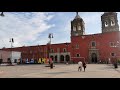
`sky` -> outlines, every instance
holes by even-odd
[[[10,38],[13,38],[14,40],[13,47],[31,46],[38,45],[45,45],[49,42],[49,38],[48,37],[49,33],[53,33],[52,44],[56,44],[70,42],[70,41],[71,21],[75,18],[76,14],[76,12],[4,12],[5,16],[4,17],[0,17],[0,48],[7,47],[5,48],[9,48],[11,47]],[[101,15],[105,12],[79,12],[79,16],[84,19],[85,25],[85,33],[86,35],[91,34],[101,33]],[[118,22],[120,26],[120,14],[118,11]]]

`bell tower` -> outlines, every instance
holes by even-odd
[[[102,33],[109,32],[119,31],[119,27],[118,23],[117,14],[116,12],[103,12],[105,13],[101,16],[102,28]]]
[[[76,15],[73,21],[71,21],[71,36],[79,36],[84,35],[85,31],[85,27],[83,19],[79,16],[78,12],[76,12]]]

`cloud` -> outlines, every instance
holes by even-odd
[[[101,16],[102,12],[87,12],[83,14],[81,15],[83,15],[83,19],[85,23],[85,33],[87,34],[91,34],[100,33],[101,31]]]
[[[71,20],[73,20],[73,17],[71,12],[59,12],[55,14],[56,19],[55,17],[54,20],[53,24],[54,23],[56,23],[56,26],[52,29],[54,30],[50,30],[53,31],[54,37],[52,40],[52,43],[55,43],[53,44],[57,43],[61,43],[70,42],[70,38],[71,26]]]
[[[49,41],[48,36],[49,33],[53,33],[54,34],[54,38],[52,39],[52,43],[61,43],[70,42],[71,30],[71,20],[73,20],[76,14],[72,12],[43,12],[45,13],[41,12],[5,12],[5,17],[0,17],[0,48],[5,47],[10,47],[10,43],[9,40],[10,38],[14,38],[15,43],[13,45],[16,47],[20,47],[24,45],[28,46],[37,45],[39,44],[42,45],[46,44]],[[103,14],[103,12],[79,12],[80,17],[83,18],[83,19],[85,23],[85,30],[86,34],[90,34],[99,33],[101,32],[101,14]],[[118,22],[120,17],[120,16],[118,13]]]
[[[49,21],[55,16],[51,13],[52,14],[47,13],[37,12],[19,12],[15,13],[17,12],[12,13],[8,12],[9,13],[5,13],[5,17],[0,17],[0,39],[1,37],[0,43],[3,43],[4,41],[4,44],[0,44],[0,48],[5,47],[10,47],[9,39],[12,38],[14,38],[15,41],[14,46],[17,47],[24,45],[34,45],[36,44],[36,40],[39,38],[38,35],[43,32],[46,31],[55,26],[54,24],[49,24],[48,21]]]

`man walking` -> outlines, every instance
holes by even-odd
[[[86,66],[86,62],[84,60],[83,65],[84,71],[85,73]]]

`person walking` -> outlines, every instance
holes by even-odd
[[[51,60],[50,64],[50,68],[53,69],[53,60]]]
[[[85,72],[86,66],[87,66],[85,60],[83,63],[84,72]]]
[[[78,63],[78,71],[82,71],[82,62],[80,60]]]
[[[116,59],[114,62],[114,68],[117,69],[118,68],[118,64]]]

